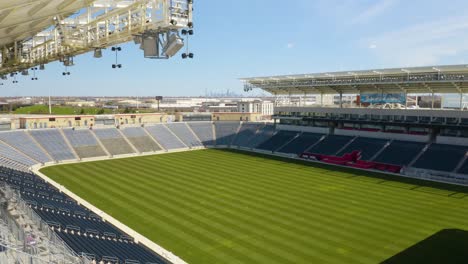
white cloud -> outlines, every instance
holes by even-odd
[[[291,49],[295,47],[295,43],[289,42],[291,43],[288,43],[286,47],[289,49]]]
[[[373,53],[377,56],[385,63],[402,65],[403,66],[409,66],[435,64],[452,57],[468,51],[468,36],[466,33],[468,30],[468,17],[454,17],[452,18],[414,25],[398,30],[390,32],[385,32],[370,38],[362,39],[361,44],[370,48],[374,45],[379,49],[372,49]],[[372,43],[370,47],[368,43]]]
[[[350,20],[351,24],[361,24],[366,23],[384,13],[389,9],[394,6],[397,2],[396,0],[380,0],[375,3],[359,13],[359,14]]]
[[[377,45],[373,43],[369,45],[369,49],[376,49],[377,47]]]

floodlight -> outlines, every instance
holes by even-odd
[[[140,36],[135,36],[134,39],[134,43],[137,44],[141,44],[142,42],[142,37]]]
[[[94,50],[94,58],[102,58],[102,49],[98,48]]]
[[[175,55],[176,53],[182,49],[184,45],[184,41],[176,34],[173,34],[169,36],[167,41],[166,42],[164,48],[164,52],[167,56],[171,57]]]

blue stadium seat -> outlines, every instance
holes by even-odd
[[[258,149],[269,151],[275,151],[291,140],[299,134],[299,132],[285,131],[280,131],[274,135],[266,141],[257,146],[257,150]]]
[[[339,150],[341,149],[348,143],[353,139],[353,137],[337,135],[330,135],[316,145],[311,148],[308,152],[316,154],[331,155],[336,155]]]
[[[461,159],[465,156],[468,150],[468,147],[464,146],[459,146],[440,144],[431,144],[430,146],[423,154],[415,163],[413,167],[426,169],[433,170],[450,172],[456,169],[456,166],[460,163]]]
[[[378,151],[382,149],[389,141],[389,140],[384,139],[366,138],[362,137],[358,137],[350,144],[343,150],[339,153],[338,152],[338,156],[341,156],[348,153],[352,153],[354,151],[360,151],[361,153],[361,160],[368,160],[378,153]]]
[[[298,137],[296,138],[288,144],[277,151],[283,153],[295,154],[300,155],[324,136],[323,134],[307,133],[303,133]]]
[[[391,144],[381,153],[372,161],[376,162],[383,163],[401,166],[405,166],[409,165],[414,158],[422,151],[426,144],[424,143],[415,142],[401,141],[396,140],[391,142]]]

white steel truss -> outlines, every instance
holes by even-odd
[[[167,59],[176,54],[184,45],[184,40],[180,37],[179,30],[193,28],[192,15],[192,0],[47,0],[37,0],[19,1],[15,0],[16,6],[0,5],[0,42],[1,47],[0,74],[4,79],[6,74],[16,72],[40,65],[59,60],[67,66],[72,66],[74,56],[134,40],[145,50],[145,57]],[[19,27],[28,22],[23,33],[21,31],[15,32],[14,19],[7,19],[16,10],[22,10],[31,16],[31,22],[17,21]],[[35,32],[27,31],[35,29],[36,24],[32,23],[39,23],[43,31]],[[66,8],[76,6],[72,13]],[[44,17],[36,16],[42,12],[44,13]],[[1,32],[6,26],[6,31]],[[7,25],[3,28],[5,21]],[[10,41],[5,40],[11,37]]]

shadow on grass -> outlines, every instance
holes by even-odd
[[[453,229],[445,229],[440,231],[420,242],[382,262],[382,264],[459,264],[464,264],[468,263],[468,232],[463,230]]]
[[[361,177],[367,177],[376,179],[375,183],[397,188],[434,194],[458,199],[462,199],[468,196],[468,187],[445,183],[434,182],[426,180],[405,177],[370,171],[364,171],[353,168],[347,168],[321,163],[306,161],[266,154],[234,149],[217,149],[218,151],[222,151],[247,155],[254,157],[260,157],[283,162],[303,165],[305,166],[330,170],[334,172],[342,172],[354,175],[345,177],[349,179]],[[390,183],[395,182],[411,185],[414,186],[397,186],[385,183]],[[449,193],[441,193],[439,190],[444,190]],[[431,190],[427,188],[433,188],[437,190]],[[329,173],[325,173],[326,176]]]

